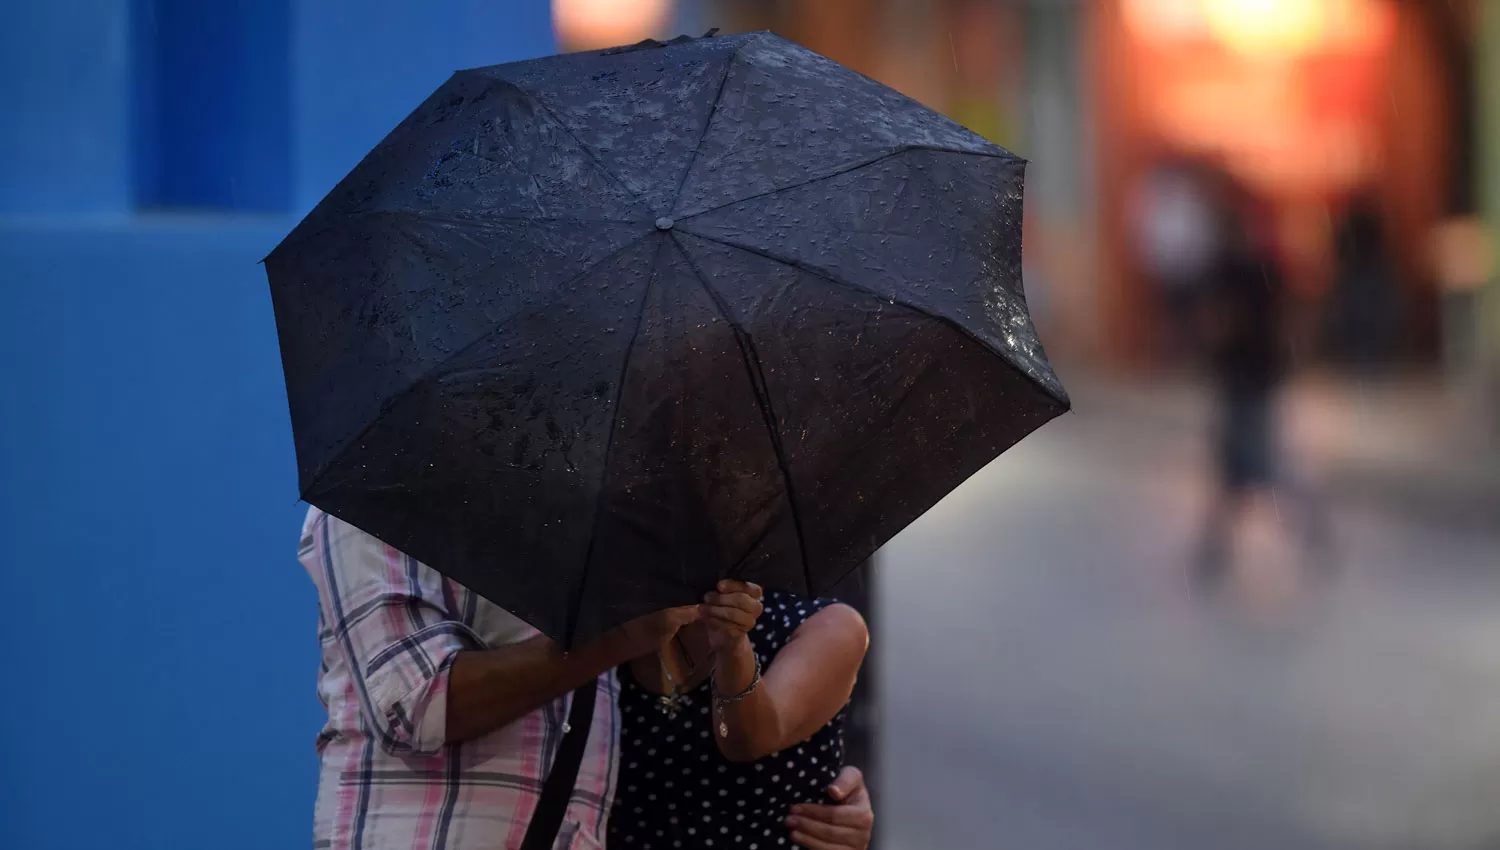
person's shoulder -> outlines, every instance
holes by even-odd
[[[315,506],[309,505],[304,518],[303,529],[304,536],[308,534],[324,516],[328,516],[323,511]]]
[[[306,538],[317,533],[320,528],[325,528],[330,537],[341,540],[356,540],[363,544],[384,547],[386,544],[371,534],[315,506],[309,506],[303,525],[303,537]]]
[[[300,547],[304,552],[316,546],[320,535],[326,538],[343,538],[351,533],[358,534],[362,533],[315,506],[309,505],[301,530]]]
[[[794,623],[792,637],[799,641],[809,641],[818,647],[820,652],[830,652],[835,657],[855,660],[863,658],[868,648],[869,640],[868,626],[860,613],[851,606],[835,600],[818,599],[816,610],[802,609],[807,612],[802,621]]]
[[[796,631],[815,621],[818,629],[831,628],[857,635],[867,636],[868,628],[861,614],[851,606],[835,599],[823,597],[807,597],[794,594],[773,592],[767,594],[765,600],[766,614],[779,620],[785,628]]]
[[[816,609],[809,612],[804,621],[804,625],[816,622],[825,627],[845,632],[862,640],[868,640],[868,627],[862,615],[853,607],[838,600],[826,599],[818,599]]]
[[[300,555],[305,562],[310,558],[342,564],[356,564],[382,562],[405,556],[371,534],[316,507],[309,507],[303,525],[299,548]]]
[[[316,545],[316,535],[320,524],[326,515],[319,509],[310,505],[304,519],[299,540],[299,557],[305,560],[314,552]]]

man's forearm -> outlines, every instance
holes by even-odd
[[[598,640],[566,654],[551,640],[542,635],[528,640],[490,650],[461,652],[456,655],[449,674],[446,714],[446,741],[456,743],[479,737],[504,726],[585,684],[628,659],[622,657],[617,641]]]

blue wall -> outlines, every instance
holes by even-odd
[[[309,846],[316,765],[312,744],[322,718],[313,690],[317,669],[315,597],[294,556],[300,519],[289,425],[267,285],[258,261],[293,224],[293,217],[132,215],[133,187],[149,185],[129,108],[141,66],[129,53],[128,0],[75,0],[62,6],[7,4],[0,32],[0,95],[15,120],[0,122],[0,309],[0,542],[0,575],[8,592],[0,633],[9,664],[0,694],[0,848],[22,850],[260,850]],[[289,90],[283,131],[289,134],[291,214],[310,203],[455,68],[551,52],[545,0],[288,1]],[[257,136],[223,132],[227,119],[217,124],[225,153],[184,164],[177,197],[225,198],[214,188],[248,161],[234,153]],[[279,14],[240,0],[225,8],[263,23]],[[253,111],[247,104],[226,104],[228,116]],[[37,68],[53,75],[50,82],[25,77]],[[209,69],[234,81],[233,68]]]
[[[294,558],[298,520],[292,452],[268,294],[256,259],[278,236],[272,228],[175,228],[105,231],[11,228],[0,233],[7,310],[0,311],[0,359],[6,370],[0,423],[7,606],[0,629],[10,659],[0,749],[0,848],[293,848],[307,843],[314,766],[311,743],[318,725],[315,599]]]
[[[301,209],[311,208],[380,139],[456,70],[553,53],[549,2],[541,0],[303,0],[294,7],[294,111],[297,202]]]
[[[129,4],[118,0],[58,0],[54,2],[6,2],[0,12],[0,154],[0,214],[117,213],[128,206],[130,194],[130,147],[126,144],[131,124],[131,101]]]

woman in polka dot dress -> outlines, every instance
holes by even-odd
[[[727,581],[705,597],[702,620],[683,629],[664,653],[636,660],[621,671],[622,745],[615,803],[609,819],[609,850],[782,850],[797,847],[813,850],[865,846],[869,830],[832,833],[820,824],[799,823],[792,810],[798,804],[827,803],[827,791],[843,764],[843,714],[868,644],[867,628],[859,614],[844,604],[767,592],[754,585]]]

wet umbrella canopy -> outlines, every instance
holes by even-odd
[[[824,591],[970,475],[1069,405],[1029,321],[1020,280],[1022,161],[915,102],[770,33],[557,57],[459,72],[397,128],[266,258],[283,351],[303,498],[429,564],[568,644],[665,605],[690,604],[726,575],[806,594]]]

